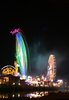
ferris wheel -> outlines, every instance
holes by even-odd
[[[56,76],[56,60],[55,55],[51,54],[48,59],[48,63],[47,72],[47,79],[51,81],[55,81],[54,80]]]

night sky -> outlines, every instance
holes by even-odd
[[[51,53],[55,54],[56,59],[57,73],[57,77],[65,79],[66,78],[68,78],[69,80],[69,35],[68,37],[69,31],[69,2],[62,2],[64,3],[57,1],[59,2],[52,1],[50,1],[47,3],[38,4],[34,3],[26,4],[19,2],[18,3],[16,2],[8,4],[9,3],[3,4],[3,7],[0,7],[0,68],[1,68],[6,65],[13,65],[13,64],[15,57],[15,36],[12,36],[10,33],[10,31],[14,28],[19,28],[19,27],[24,31],[24,35],[26,39],[29,48],[29,52],[30,72],[32,74],[37,74],[35,75],[42,74],[46,74],[47,66],[47,62],[48,58]]]

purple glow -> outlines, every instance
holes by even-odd
[[[17,33],[17,32],[21,32],[23,31],[19,28],[17,29],[15,29],[9,32],[13,35]]]

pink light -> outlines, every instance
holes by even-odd
[[[19,32],[23,32],[22,31],[19,27],[18,29],[15,29],[9,32],[13,35]]]

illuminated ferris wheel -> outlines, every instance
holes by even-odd
[[[47,79],[50,81],[54,81],[56,76],[56,60],[55,55],[51,54],[49,57],[48,61],[47,74]]]
[[[19,66],[19,71],[22,77],[23,76],[25,75],[26,76],[28,72],[29,59],[27,58],[29,58],[28,55],[29,55],[27,43],[25,39],[24,34],[23,36],[24,32],[19,28],[17,29],[15,29],[10,32],[13,36],[15,33],[16,39],[16,61]],[[23,33],[23,34],[22,34],[22,33]]]

